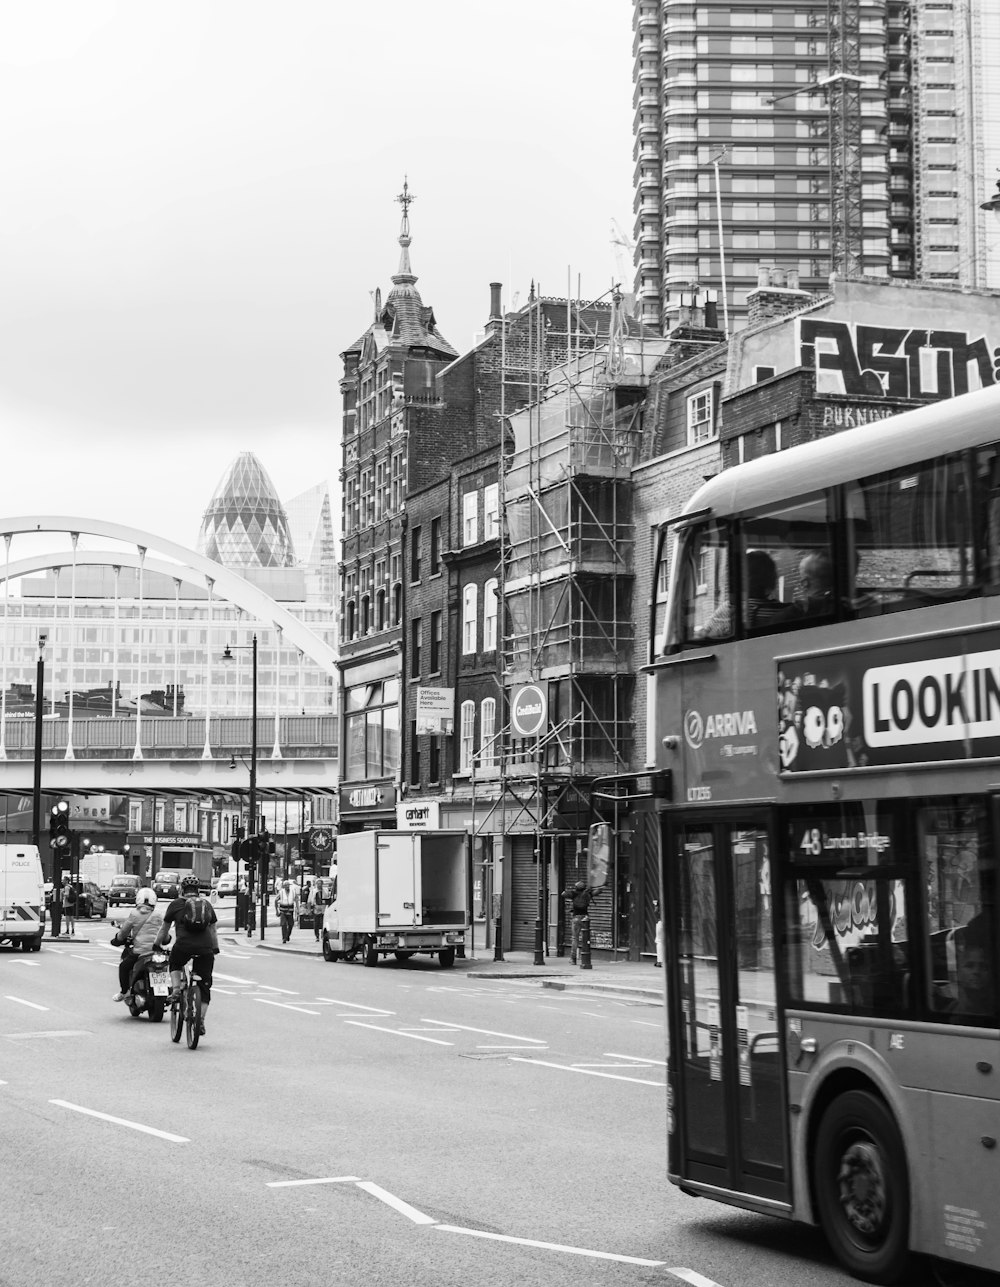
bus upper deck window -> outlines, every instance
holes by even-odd
[[[691,528],[681,534],[679,549],[678,612],[674,625],[677,641],[683,643],[697,642],[705,638],[709,622],[728,609],[730,599],[729,534],[719,523],[708,523],[701,526]],[[715,638],[733,634],[731,621],[729,628]]]

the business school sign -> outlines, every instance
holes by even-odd
[[[781,770],[787,773],[866,766],[899,765],[1000,756],[1000,629],[975,634],[893,643],[867,649],[782,662],[778,670],[779,746]]]

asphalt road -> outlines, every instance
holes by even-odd
[[[550,1287],[688,1282],[696,1287],[844,1285],[818,1233],[685,1197],[665,1182],[664,1016],[657,1002],[544,990],[529,981],[472,979],[423,959],[376,968],[268,952],[223,928],[207,1034],[196,1052],[170,1042],[168,1025],[133,1019],[110,1000],[118,982],[109,924],[83,923],[76,942],[47,942],[37,955],[0,949],[0,1209],[3,1213],[0,1287],[46,1287],[154,1279],[177,1285],[286,1284],[545,1284]],[[913,1283],[936,1283],[930,1270]]]

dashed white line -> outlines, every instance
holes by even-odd
[[[449,1225],[436,1224],[435,1229],[444,1232],[454,1233],[507,1243],[615,1262],[652,1267],[661,1267],[666,1263],[661,1260],[654,1260],[598,1251],[553,1243]]]
[[[366,1005],[323,997],[317,997],[316,1000],[331,1004],[338,1005],[351,1009],[365,1011],[372,1015],[387,1017],[393,1015],[394,1011],[382,1009]]]
[[[695,1271],[685,1268],[675,1268],[667,1269],[668,1273],[692,1285],[692,1287],[721,1287],[718,1283]]]
[[[169,1142],[183,1143],[190,1142],[188,1138],[177,1135],[155,1128],[94,1110],[59,1099],[50,1099],[50,1103],[79,1113],[161,1138]]]
[[[4,999],[41,1011],[48,1011],[49,1007],[35,1003],[19,997],[8,995]]]
[[[416,1033],[392,1029],[354,1019],[348,1019],[344,1022],[355,1026],[360,1026],[394,1035],[404,1036],[409,1038],[452,1047],[454,1043],[426,1036],[422,1036]]]
[[[378,1198],[385,1203],[417,1224],[431,1225],[436,1224],[435,1219],[421,1212],[371,1181],[358,1181],[358,1187]]]
[[[257,986],[262,990],[287,995],[298,995],[298,993],[294,990],[285,989],[270,985],[258,984]]]
[[[486,1035],[491,1035],[511,1040],[524,1042],[539,1045],[548,1045],[547,1041],[510,1033],[481,1029],[464,1025],[454,1024],[443,1021],[425,1018],[421,1022],[434,1024],[442,1028],[455,1029]]]
[[[279,1008],[283,1008],[301,1013],[318,1017],[320,1012],[290,1003],[276,1000],[270,998],[254,997],[253,999],[258,1003],[271,1005]]]
[[[667,1060],[661,1060],[624,1054],[620,1052],[603,1052],[605,1058],[625,1059],[637,1063],[642,1063],[666,1067]]]
[[[664,1087],[667,1083],[623,1076],[611,1073],[597,1071],[591,1068],[553,1063],[532,1058],[519,1058],[512,1056],[510,1061],[524,1063],[577,1073],[653,1086]]]

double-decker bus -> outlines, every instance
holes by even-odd
[[[657,767],[672,773],[671,800],[661,813],[662,888],[666,911],[669,1059],[669,1178],[686,1192],[821,1227],[839,1260],[853,1275],[876,1282],[899,1281],[913,1252],[1000,1271],[1000,1015],[997,994],[997,858],[1000,841],[1000,387],[956,397],[725,470],[700,487],[681,517],[660,531],[657,584],[669,587],[654,609],[649,673],[656,705],[650,719]]]

